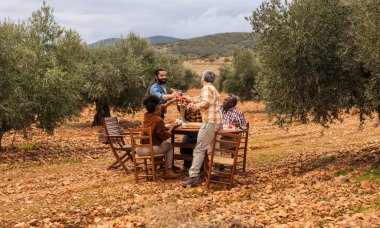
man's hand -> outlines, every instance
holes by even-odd
[[[173,130],[174,129],[179,127],[180,126],[181,126],[182,123],[177,123],[172,126],[171,127],[169,130],[170,134]]]

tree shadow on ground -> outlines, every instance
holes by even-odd
[[[331,156],[321,157],[314,159],[302,164],[300,168],[300,172],[301,174],[325,167],[331,164],[348,165],[352,166],[371,165],[374,167],[380,166],[380,147],[366,147],[356,151],[347,151]]]

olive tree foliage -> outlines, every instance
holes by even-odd
[[[91,61],[83,70],[84,78],[86,82],[85,89],[88,102],[96,104],[96,113],[93,121],[93,125],[101,125],[101,119],[110,115],[111,109],[126,113],[133,113],[141,109],[141,101],[151,83],[154,78],[154,69],[157,67],[165,68],[168,72],[168,87],[174,87],[180,89],[187,89],[194,80],[194,73],[184,68],[181,61],[176,58],[156,52],[152,45],[145,39],[140,37],[134,33],[130,33],[127,38],[121,39],[111,46],[95,48],[91,50]]]
[[[220,75],[217,79],[217,85],[218,89],[234,94],[238,96],[243,100],[258,100],[259,98],[255,85],[257,76],[259,71],[258,62],[255,53],[250,49],[241,47],[235,49],[233,55],[233,63],[232,68],[228,66],[224,66],[220,68]]]
[[[195,88],[200,87],[200,77],[193,70],[187,69],[183,66],[183,61],[173,56],[170,55],[156,54],[155,65],[164,68],[167,72],[167,87],[172,88],[179,89],[184,91],[190,88]],[[150,81],[152,82],[153,76],[153,71],[150,77],[151,77]]]
[[[0,78],[0,148],[2,136],[10,130],[21,131],[26,134],[32,124],[45,130],[49,133],[53,133],[54,129],[68,118],[79,114],[81,107],[81,80],[77,71],[80,67],[81,62],[86,58],[86,46],[82,42],[78,34],[73,31],[62,28],[55,22],[52,9],[43,2],[43,6],[32,14],[28,21],[16,23],[6,20],[0,23]]]
[[[353,87],[358,80],[343,66],[347,56],[341,56],[347,42],[348,32],[350,28],[349,17],[352,9],[338,0],[295,0],[291,3],[279,0],[273,0],[264,2],[248,17],[253,29],[253,33],[259,36],[259,46],[257,47],[261,68],[258,80],[258,87],[261,97],[266,105],[267,113],[278,118],[279,123],[295,119],[307,122],[310,118],[315,122],[326,126],[339,116],[340,111],[347,107],[347,98],[351,96]]]
[[[346,63],[347,68],[356,69],[357,75],[361,82],[362,83],[355,85],[356,89],[361,91],[354,91],[362,96],[362,103],[366,110],[366,114],[370,115],[372,111],[376,111],[378,115],[378,122],[380,123],[380,60],[380,5],[378,0],[360,0],[356,1],[350,0],[345,3],[352,8],[352,13],[350,18],[351,24],[350,36],[351,38],[347,45],[346,51],[352,54],[353,58],[349,59]]]
[[[90,63],[84,70],[84,75],[86,82],[85,88],[89,102],[95,102],[96,106],[96,113],[93,121],[93,125],[101,125],[101,119],[110,115],[110,110],[112,109],[126,113],[133,113],[137,111],[141,108],[141,99],[144,95],[155,59],[155,51],[148,41],[132,33],[126,39],[122,39],[111,46],[105,47],[99,47],[91,50],[91,59]]]

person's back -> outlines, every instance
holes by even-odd
[[[146,128],[150,127],[152,135],[153,151],[154,154],[161,154],[166,153],[167,160],[166,162],[168,169],[168,177],[178,177],[180,176],[172,171],[173,155],[173,144],[164,141],[171,137],[171,131],[179,125],[172,126],[167,132],[165,129],[165,125],[163,120],[160,116],[161,112],[160,101],[158,97],[154,95],[151,95],[144,98],[143,103],[147,111],[144,115],[143,123],[142,127]],[[140,156],[148,156],[152,152],[146,147],[144,148],[140,148],[135,152]]]

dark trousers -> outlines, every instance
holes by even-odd
[[[186,135],[185,135],[182,140],[182,143],[190,143],[195,145],[197,141],[197,135],[192,136]],[[193,149],[191,148],[180,148],[180,154],[185,154],[192,155],[193,153]],[[191,162],[189,161],[184,161],[184,167],[189,168],[191,167]]]

